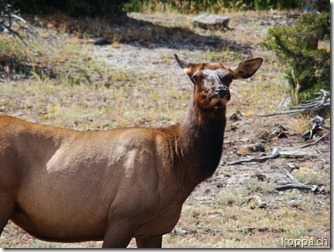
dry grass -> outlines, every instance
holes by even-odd
[[[184,207],[181,218],[177,226],[180,230],[185,230],[187,234],[170,234],[165,237],[164,244],[170,248],[176,247],[189,248],[277,248],[285,247],[281,239],[298,239],[302,237],[314,238],[324,237],[329,240],[330,223],[328,223],[329,213],[326,209],[309,209],[306,211],[291,207],[289,203],[283,206],[264,209],[252,207],[252,203],[234,204],[223,204],[217,199],[211,204],[204,204],[189,198]],[[313,194],[305,197],[314,198]],[[310,211],[315,213],[310,215]],[[323,222],[323,226],[318,224]]]

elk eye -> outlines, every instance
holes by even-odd
[[[193,75],[192,78],[193,81],[195,82],[199,81],[199,76],[195,75]]]
[[[226,78],[225,76],[222,80],[223,83],[228,86],[228,84],[229,86],[232,81],[232,77],[228,76]]]

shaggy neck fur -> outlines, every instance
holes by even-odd
[[[173,166],[178,170],[175,171],[184,185],[195,186],[212,175],[218,166],[222,153],[224,131],[226,122],[225,111],[225,107],[215,110],[202,110],[194,100],[192,105],[189,109],[188,115],[184,121],[180,125],[180,130],[178,139],[176,139],[178,145],[173,152],[175,157]]]

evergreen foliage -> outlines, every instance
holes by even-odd
[[[330,33],[330,12],[325,12],[321,13],[303,13],[292,26],[279,25],[269,29],[268,34],[263,44],[267,49],[275,51],[280,61],[290,67],[286,70],[286,76],[290,87],[289,91],[293,98],[295,103],[299,103],[304,100],[312,97],[314,93],[321,89],[330,90],[330,49],[329,45]],[[327,47],[321,48],[324,43]]]

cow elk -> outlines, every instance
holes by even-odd
[[[179,58],[175,54],[175,59],[193,83],[193,98],[190,104],[188,114],[182,123],[173,126],[161,128],[122,128],[103,131],[92,131],[84,132],[32,123],[4,115],[0,115],[0,236],[9,219],[36,238],[47,241],[64,242],[78,242],[92,240],[103,240],[103,247],[127,247],[133,236],[138,247],[161,247],[163,235],[172,231],[179,219],[183,203],[198,184],[212,175],[218,166],[222,153],[224,133],[226,122],[226,104],[230,97],[229,87],[233,79],[250,78],[261,65],[263,60],[259,58],[248,59],[233,67],[227,67],[220,63],[208,64],[209,63],[194,64]]]

